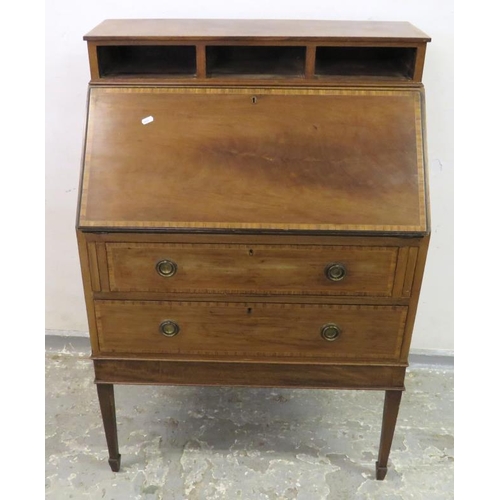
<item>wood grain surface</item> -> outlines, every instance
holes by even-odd
[[[397,360],[400,354],[407,308],[400,306],[381,306],[276,304],[256,303],[117,301],[95,301],[100,353],[188,353],[214,355],[238,355],[256,358],[294,356],[339,359],[378,359]],[[334,322],[341,330],[340,336],[332,343],[321,338],[321,327]],[[166,337],[160,333],[159,326],[165,320],[175,321],[181,331],[174,337]]]
[[[137,40],[159,40],[163,41],[174,40],[235,40],[269,40],[281,42],[288,39],[302,39],[315,40],[324,38],[353,41],[357,40],[369,42],[386,41],[428,42],[430,37],[408,22],[369,21],[285,20],[258,20],[214,19],[210,20],[190,19],[107,19],[97,26],[84,36],[84,40],[112,40],[116,41]]]
[[[404,380],[405,368],[397,366],[366,366],[302,364],[244,363],[172,361],[113,360],[96,359],[94,363],[97,383],[104,382],[120,384],[149,384],[237,386],[267,387],[328,388],[351,389],[404,389]]]
[[[253,387],[289,387],[387,390],[376,479],[385,477],[398,411],[430,237],[430,226],[425,134],[425,93],[421,83],[428,36],[407,22],[399,22],[156,19],[150,20],[106,20],[86,35],[91,74],[77,223],[77,233],[95,372],[112,471],[120,468],[113,384],[239,385]],[[324,275],[327,264],[342,263],[347,272],[343,280],[333,283]],[[162,259],[176,262],[176,274],[162,278],[155,268]],[[320,333],[328,323],[341,331],[335,341],[327,341]],[[161,324],[167,321],[179,331],[173,336],[162,335]]]
[[[155,88],[100,88],[91,89],[80,217],[80,228],[132,229],[187,228],[210,231],[214,229],[368,231],[423,233],[427,230],[420,91],[405,90],[195,89]],[[142,119],[153,115],[153,122],[143,126]]]
[[[106,247],[109,270],[110,291],[117,292],[133,291],[177,293],[244,293],[270,295],[277,294],[391,296],[398,250],[394,247],[285,245],[236,245],[136,243],[108,243]],[[325,268],[331,263],[339,263],[345,266],[346,276],[340,281],[331,281],[326,277]],[[156,270],[156,264],[164,259],[175,262],[178,271],[171,277],[162,277]]]

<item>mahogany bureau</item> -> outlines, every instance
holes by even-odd
[[[77,233],[98,394],[113,472],[120,468],[113,384],[167,384],[385,390],[381,440],[376,470],[376,479],[384,479],[400,402],[430,233],[426,163],[424,88],[421,82],[428,35],[403,22],[124,20],[106,20],[86,35],[91,71],[77,225]]]

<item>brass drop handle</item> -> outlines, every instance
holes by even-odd
[[[177,266],[175,262],[168,260],[160,260],[156,265],[156,270],[159,275],[163,277],[171,277],[175,275],[177,271]]]
[[[332,281],[339,281],[343,280],[346,275],[347,271],[345,265],[338,263],[332,263],[327,265],[325,269],[325,274],[328,279]]]
[[[335,341],[340,336],[341,332],[341,330],[339,326],[333,323],[328,323],[330,324],[325,324],[321,329],[321,335],[324,340],[329,341]]]
[[[165,320],[160,324],[159,329],[162,334],[167,337],[172,337],[176,336],[179,332],[180,328],[176,322],[169,320]]]

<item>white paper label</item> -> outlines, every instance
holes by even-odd
[[[154,121],[154,120],[153,116],[149,116],[142,119],[142,124],[145,125],[146,125]]]

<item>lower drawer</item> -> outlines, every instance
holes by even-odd
[[[122,354],[197,355],[222,358],[232,356],[250,359],[297,357],[301,358],[365,360],[395,360],[399,358],[403,337],[407,308],[402,306],[325,305],[260,303],[119,301],[98,299],[95,303],[99,348],[100,354]]]

